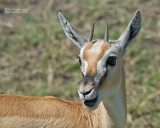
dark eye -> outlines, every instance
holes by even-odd
[[[114,56],[112,56],[108,58],[107,63],[108,64],[111,66],[114,66],[116,63],[116,57]]]
[[[78,57],[80,65],[81,63],[82,65],[81,59],[82,58]]]

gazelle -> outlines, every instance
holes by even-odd
[[[125,75],[123,63],[123,56],[127,50],[132,41],[138,34],[140,30],[141,26],[141,15],[138,9],[130,22],[127,28],[118,40],[113,41],[109,40],[108,31],[107,27],[104,40],[92,40],[94,29],[94,24],[91,30],[88,41],[81,37],[64,17],[61,13],[58,13],[59,18],[62,26],[66,34],[80,49],[79,62],[80,60],[82,75],[83,73],[83,79],[78,90],[79,96],[83,102],[75,102],[64,100],[57,98],[49,96],[50,97],[39,97],[11,95],[0,94],[0,128],[107,128],[116,127],[123,128],[125,124],[126,120],[126,100],[125,79]]]

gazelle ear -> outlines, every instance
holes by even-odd
[[[139,10],[138,9],[132,19],[128,25],[128,26],[124,32],[120,37],[119,39],[120,43],[120,45],[122,48],[123,50],[124,48],[124,53],[125,53],[128,47],[131,43],[136,37],[139,33],[141,28],[141,14]]]
[[[75,29],[66,19],[60,12],[58,12],[58,16],[63,29],[68,38],[72,40],[71,41],[75,44],[80,48],[82,48],[84,45],[86,41],[87,43],[87,40],[83,38],[83,37],[78,34],[78,30]]]

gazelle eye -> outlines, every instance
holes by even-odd
[[[114,66],[116,63],[116,57],[114,56],[112,56],[108,58],[107,63],[108,64],[111,66]]]
[[[82,58],[78,57],[80,65],[81,63],[82,65],[81,59]]]

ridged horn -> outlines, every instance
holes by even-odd
[[[104,38],[104,41],[107,42],[108,42],[109,38],[108,28],[108,24],[107,23],[106,30]]]
[[[96,23],[93,23],[92,28],[89,35],[88,42],[92,41],[94,30],[94,24]]]

